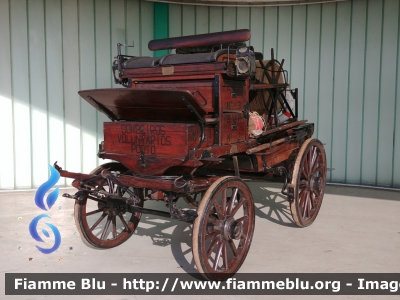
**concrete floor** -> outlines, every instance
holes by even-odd
[[[280,194],[280,184],[249,182],[256,208],[256,225],[252,244],[248,255],[240,270],[241,273],[380,273],[400,273],[400,192],[361,188],[331,186],[327,186],[323,204],[315,222],[309,228],[297,228],[292,221],[288,204],[284,196]],[[67,273],[146,273],[175,273],[196,272],[191,250],[191,225],[182,222],[150,216],[143,216],[136,233],[125,243],[115,248],[107,250],[97,250],[87,247],[82,241],[76,229],[73,217],[73,200],[60,197],[65,190],[61,190],[57,202],[48,213],[51,217],[51,223],[57,226],[61,234],[62,240],[59,250],[47,255],[40,253],[35,246],[37,242],[30,236],[28,228],[32,218],[45,212],[37,208],[34,202],[35,191],[0,191],[0,218],[1,222],[0,243],[0,299],[109,299],[156,298],[154,296],[4,296],[4,273],[62,272]],[[268,296],[269,299],[329,299],[334,297],[328,296]],[[335,296],[335,299],[394,299],[396,296]],[[151,201],[146,207],[164,209],[161,202]],[[212,299],[216,296],[195,296],[182,296],[191,299]],[[255,296],[237,296],[238,299],[260,298]],[[163,298],[174,299],[180,296],[163,296]]]

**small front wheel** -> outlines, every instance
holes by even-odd
[[[219,179],[211,185],[203,197],[200,204],[197,212],[198,216],[195,221],[193,226],[192,247],[194,259],[197,269],[206,279],[213,280],[224,280],[234,275],[241,266],[245,259],[249,250],[253,235],[254,230],[255,218],[254,206],[251,191],[243,181],[236,177],[227,176]]]
[[[139,223],[141,215],[140,213],[128,213],[129,208],[126,204],[120,203],[116,203],[109,200],[99,199],[89,196],[87,192],[84,192],[83,196],[80,200],[76,200],[74,212],[76,225],[83,241],[90,246],[97,248],[111,248],[119,245],[126,241],[133,234]],[[123,173],[128,170],[124,166],[118,163],[107,163],[93,170],[91,174],[100,174],[102,170],[117,171]],[[117,194],[121,197],[127,196],[118,186],[109,186],[107,181],[99,188],[109,193]],[[141,189],[134,188],[133,191],[139,198],[143,199],[143,193]],[[143,207],[143,200],[138,205]]]

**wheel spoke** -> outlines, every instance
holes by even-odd
[[[309,197],[309,193],[305,194],[307,195],[305,200],[303,212],[303,219],[305,219],[306,215],[307,210],[308,212],[307,206],[308,208]]]
[[[215,208],[219,219],[222,220],[224,216],[223,212],[221,211],[221,207],[218,202],[216,198],[214,201],[214,208]]]
[[[205,236],[205,240],[207,240],[218,235],[219,233],[220,235],[220,231],[218,230],[216,230],[211,233]]]
[[[232,210],[235,202],[237,199],[238,188],[235,188],[233,191],[230,201],[230,202],[227,214],[230,215],[231,215]]]
[[[235,207],[231,213],[230,215],[233,217],[240,208],[244,203],[246,199],[244,198],[243,197]]]
[[[217,270],[218,266],[218,263],[221,257],[222,253],[223,244],[224,244],[222,240],[221,243],[220,243],[216,254],[214,263],[213,268],[215,270]]]
[[[229,240],[228,242],[232,251],[234,256],[237,257],[239,254],[237,249],[233,241],[234,240]]]
[[[227,198],[227,189],[224,189],[222,192],[221,206],[221,210],[224,215],[226,214],[226,210]]]
[[[103,211],[103,207],[102,209],[99,209],[86,213],[86,216],[89,216],[95,214],[99,212],[102,212]]]
[[[113,232],[112,230],[113,235],[113,239],[116,239],[117,235],[116,222],[116,216],[113,216],[112,220]]]
[[[208,220],[208,222],[213,224],[214,225],[219,226],[221,225],[221,221],[213,216],[209,215]]]
[[[247,221],[248,220],[248,216],[246,215],[244,216],[243,216],[235,221],[237,221],[239,223],[243,221]]]
[[[223,246],[223,250],[222,252],[223,260],[223,264],[225,268],[225,270],[228,270],[229,268],[228,259],[227,248],[226,241],[224,241],[222,242]]]
[[[207,251],[207,256],[208,258],[211,254],[213,249],[217,244],[219,240],[219,237],[217,236],[215,236],[210,245],[208,250]]]
[[[108,228],[111,222],[111,218],[113,217],[109,216],[108,215],[107,221],[105,225],[104,229],[100,238],[101,240],[105,239],[107,231],[108,231]]]
[[[118,215],[125,228],[126,231],[129,232],[131,231],[128,225],[123,217],[123,216],[120,212]]]
[[[92,226],[90,229],[90,231],[93,231],[99,224],[107,215],[106,211],[105,213],[104,211],[103,213],[99,218]]]

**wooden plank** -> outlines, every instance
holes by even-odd
[[[195,15],[195,7],[191,5],[183,5],[182,8],[182,35],[185,36],[190,35],[194,35],[195,33],[195,22],[196,24]]]
[[[0,44],[0,60],[2,64],[3,71],[0,74],[0,101],[1,105],[0,114],[0,135],[0,139],[3,145],[7,145],[7,147],[2,147],[0,158],[0,189],[7,189],[14,188],[14,179],[15,175],[14,170],[14,151],[13,128],[13,112],[12,91],[11,70],[10,31],[9,0],[0,0],[0,40],[2,41]]]
[[[366,18],[367,20],[367,2],[363,1],[356,1],[352,3],[351,45],[349,73],[349,95],[347,141],[347,153],[346,182],[356,184],[360,184],[361,168],[361,162],[363,127],[363,114],[364,92],[365,48]]]
[[[349,64],[350,30],[351,8],[351,2],[343,2],[341,3],[337,3],[337,17],[336,30],[335,53],[334,80],[334,86],[333,109],[332,113],[333,117],[332,128],[332,135],[331,150],[332,152],[331,167],[335,168],[331,176],[331,180],[336,182],[340,181],[344,182],[346,177],[346,150],[347,120],[348,98],[348,86],[349,76],[348,78]],[[326,117],[321,114],[320,120],[321,119]]]
[[[291,50],[292,28],[292,6],[281,6],[278,10],[278,36],[277,47],[275,53],[276,58],[279,62],[284,58],[284,70],[288,70],[288,74],[291,74],[290,66],[291,62]]]
[[[154,38],[154,3],[146,1],[141,1],[141,19],[140,17],[141,22],[140,26],[141,30],[141,38],[142,44],[141,42],[142,50],[142,56],[153,56],[153,52],[148,49],[148,42]]]
[[[394,141],[393,152],[393,164],[392,187],[400,188],[400,99],[400,69],[400,41],[398,38],[397,49],[397,67],[396,82],[397,80],[396,91],[395,114],[393,139]],[[398,29],[400,32],[400,25]],[[399,14],[400,17],[400,11]]]
[[[378,115],[379,104],[380,70],[382,18],[383,1],[377,0],[368,2],[367,30],[366,47],[364,94],[364,110],[363,115],[364,119],[363,126],[362,159],[361,183],[365,184],[376,185],[377,158],[378,130],[378,124],[379,120]]]
[[[126,48],[126,54],[136,56],[140,56],[141,49],[140,22],[141,15],[140,14],[140,1],[126,1],[126,29],[125,27],[126,33],[126,42],[130,45],[134,44],[134,48],[130,47]]]
[[[32,185],[36,188],[48,180],[48,161],[47,132],[47,104],[46,81],[46,64],[44,10],[44,0],[34,0],[28,2],[29,50],[29,72],[31,104],[31,121],[32,157],[32,170],[34,170],[34,174],[32,174]]]
[[[79,34],[80,84],[80,89],[90,89],[96,87],[96,80],[95,76],[96,72],[95,65],[96,65],[95,38],[94,3],[90,1],[78,1],[79,25]],[[88,173],[97,166],[97,158],[96,154],[97,150],[97,111],[89,104],[84,100],[80,98],[81,118],[81,141],[82,145],[81,154],[81,168],[83,173]]]
[[[237,7],[236,22],[236,28],[239,29],[249,29],[250,27],[250,8],[246,7]]]
[[[252,7],[250,10],[250,26],[251,34],[252,32],[251,38],[248,44],[254,47],[255,51],[259,52],[263,52],[263,44],[264,30],[263,26],[260,26],[260,20],[263,20],[263,14],[264,12],[262,7]]]
[[[263,49],[264,59],[269,60],[271,56],[271,48],[277,49],[278,27],[278,7],[265,7],[264,10],[264,19],[263,17],[264,22]]]
[[[236,29],[236,8],[234,7],[224,7],[223,10],[223,31],[234,30]]]
[[[378,144],[377,179],[377,185],[384,186],[391,186],[392,182],[392,170],[395,166],[393,164],[393,155],[394,147],[393,134],[396,129],[395,125],[396,89],[396,81],[397,67],[395,63],[397,56],[397,48],[393,45],[398,45],[399,33],[399,1],[388,0],[384,2],[384,11],[382,39],[380,91],[379,112]]]
[[[222,18],[223,14],[222,7],[210,7],[210,23],[209,25],[210,29],[210,33],[215,32],[219,32],[223,30]]]
[[[320,46],[320,36],[321,14],[321,6],[319,3],[314,5],[307,5],[307,24],[306,41],[305,64],[305,78],[304,99],[303,112],[304,118],[308,119],[311,122],[316,124],[318,128],[318,90],[319,68]]]
[[[110,67],[112,62],[111,43],[110,20],[110,6],[108,0],[95,0],[95,27],[96,33],[95,37],[96,53],[96,88],[107,88],[111,86],[111,71]],[[103,122],[110,121],[107,117],[101,113],[97,113],[97,144],[104,140],[103,127]],[[147,48],[147,41],[144,40],[142,35],[140,49],[141,47],[141,55],[144,55],[144,48]],[[143,18],[147,16],[141,14],[141,22],[140,28],[143,30]],[[105,162],[102,160],[98,160],[99,164]],[[143,9],[141,6],[141,13]]]
[[[306,10],[307,6],[302,5],[293,7],[293,16],[292,25],[293,29],[292,34],[291,61],[292,59],[291,68],[291,74],[289,74],[289,81],[292,88],[299,88],[299,119],[304,119],[304,98],[305,86],[304,88],[305,81],[304,77],[305,73],[305,60],[306,38],[306,24],[307,12]]]
[[[170,4],[169,5],[169,37],[178,37],[182,36],[182,5]]]
[[[11,72],[12,84],[12,92],[14,104],[13,114],[14,126],[15,166],[15,176],[16,180],[15,185],[16,188],[26,188],[31,187],[32,183],[31,168],[32,164],[31,153],[31,137],[29,128],[31,123],[30,112],[30,102],[29,79],[28,35],[27,12],[26,1],[18,0],[10,2],[11,50],[11,58],[12,68]]]
[[[209,32],[209,8],[206,6],[196,6],[195,9],[196,29],[195,27],[196,34],[204,34]]]
[[[314,136],[320,139],[324,143],[326,143],[325,147],[326,155],[328,159],[328,166],[330,166],[331,149],[332,141],[332,131],[331,127],[332,123],[332,115],[331,113],[333,105],[333,93],[334,73],[335,41],[336,15],[336,4],[332,3],[330,4],[322,5],[322,21],[323,19],[321,30],[321,54],[319,70],[320,74],[318,85],[318,98],[319,102],[318,113],[320,116],[318,126],[316,129]],[[328,180],[330,180],[332,172],[328,172]]]
[[[117,43],[125,44],[127,43],[126,38],[126,30],[125,26],[126,22],[125,17],[125,0],[114,0],[112,2],[110,15],[111,21],[110,19],[111,25],[111,61],[117,54]],[[114,83],[114,80],[112,80],[112,87],[120,87],[120,85]],[[124,54],[127,48],[125,47],[121,47],[121,52]],[[111,62],[110,64],[110,70],[111,68]]]
[[[66,122],[65,129],[66,168],[72,170],[81,170],[81,135],[80,130],[81,126],[80,121],[80,99],[76,92],[79,90],[79,75],[78,22],[77,0],[62,0],[62,19],[63,41],[64,90],[64,100],[65,122]],[[67,184],[69,184],[69,180],[67,180]]]
[[[63,108],[64,104],[63,67],[62,30],[61,21],[61,1],[46,0],[45,5],[46,40],[46,62],[47,84],[49,126],[49,160],[51,163],[58,161],[60,165],[65,166],[65,154],[64,112]],[[60,179],[59,184],[61,185],[65,184],[65,179]]]

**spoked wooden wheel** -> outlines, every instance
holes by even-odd
[[[82,239],[91,246],[98,248],[111,248],[119,245],[127,240],[134,232],[140,220],[141,213],[131,213],[127,212],[128,206],[124,203],[118,203],[105,199],[97,199],[89,196],[86,192],[80,201],[76,200],[74,212],[76,226],[81,235]],[[100,174],[102,170],[107,169],[111,171],[119,171],[123,173],[127,170],[124,166],[118,163],[108,163],[97,168],[90,173],[95,174]],[[106,182],[101,188],[108,192],[112,192],[122,197],[129,197],[128,193],[124,196],[124,192],[117,186],[109,186]],[[141,188],[132,190],[142,199]],[[143,206],[143,201],[141,201],[140,206]]]
[[[224,280],[234,275],[238,270],[244,261],[249,250],[253,235],[255,218],[253,201],[251,193],[248,187],[243,181],[236,177],[227,176],[219,179],[211,185],[203,197],[200,204],[197,212],[198,216],[195,221],[193,226],[192,247],[194,259],[197,269],[206,279],[215,280]]]
[[[296,159],[293,171],[292,184],[294,187],[294,199],[290,203],[292,216],[296,224],[301,227],[305,227],[311,225],[317,216],[322,203],[326,181],[326,157],[324,148],[321,142],[317,139],[309,138],[302,145]]]

